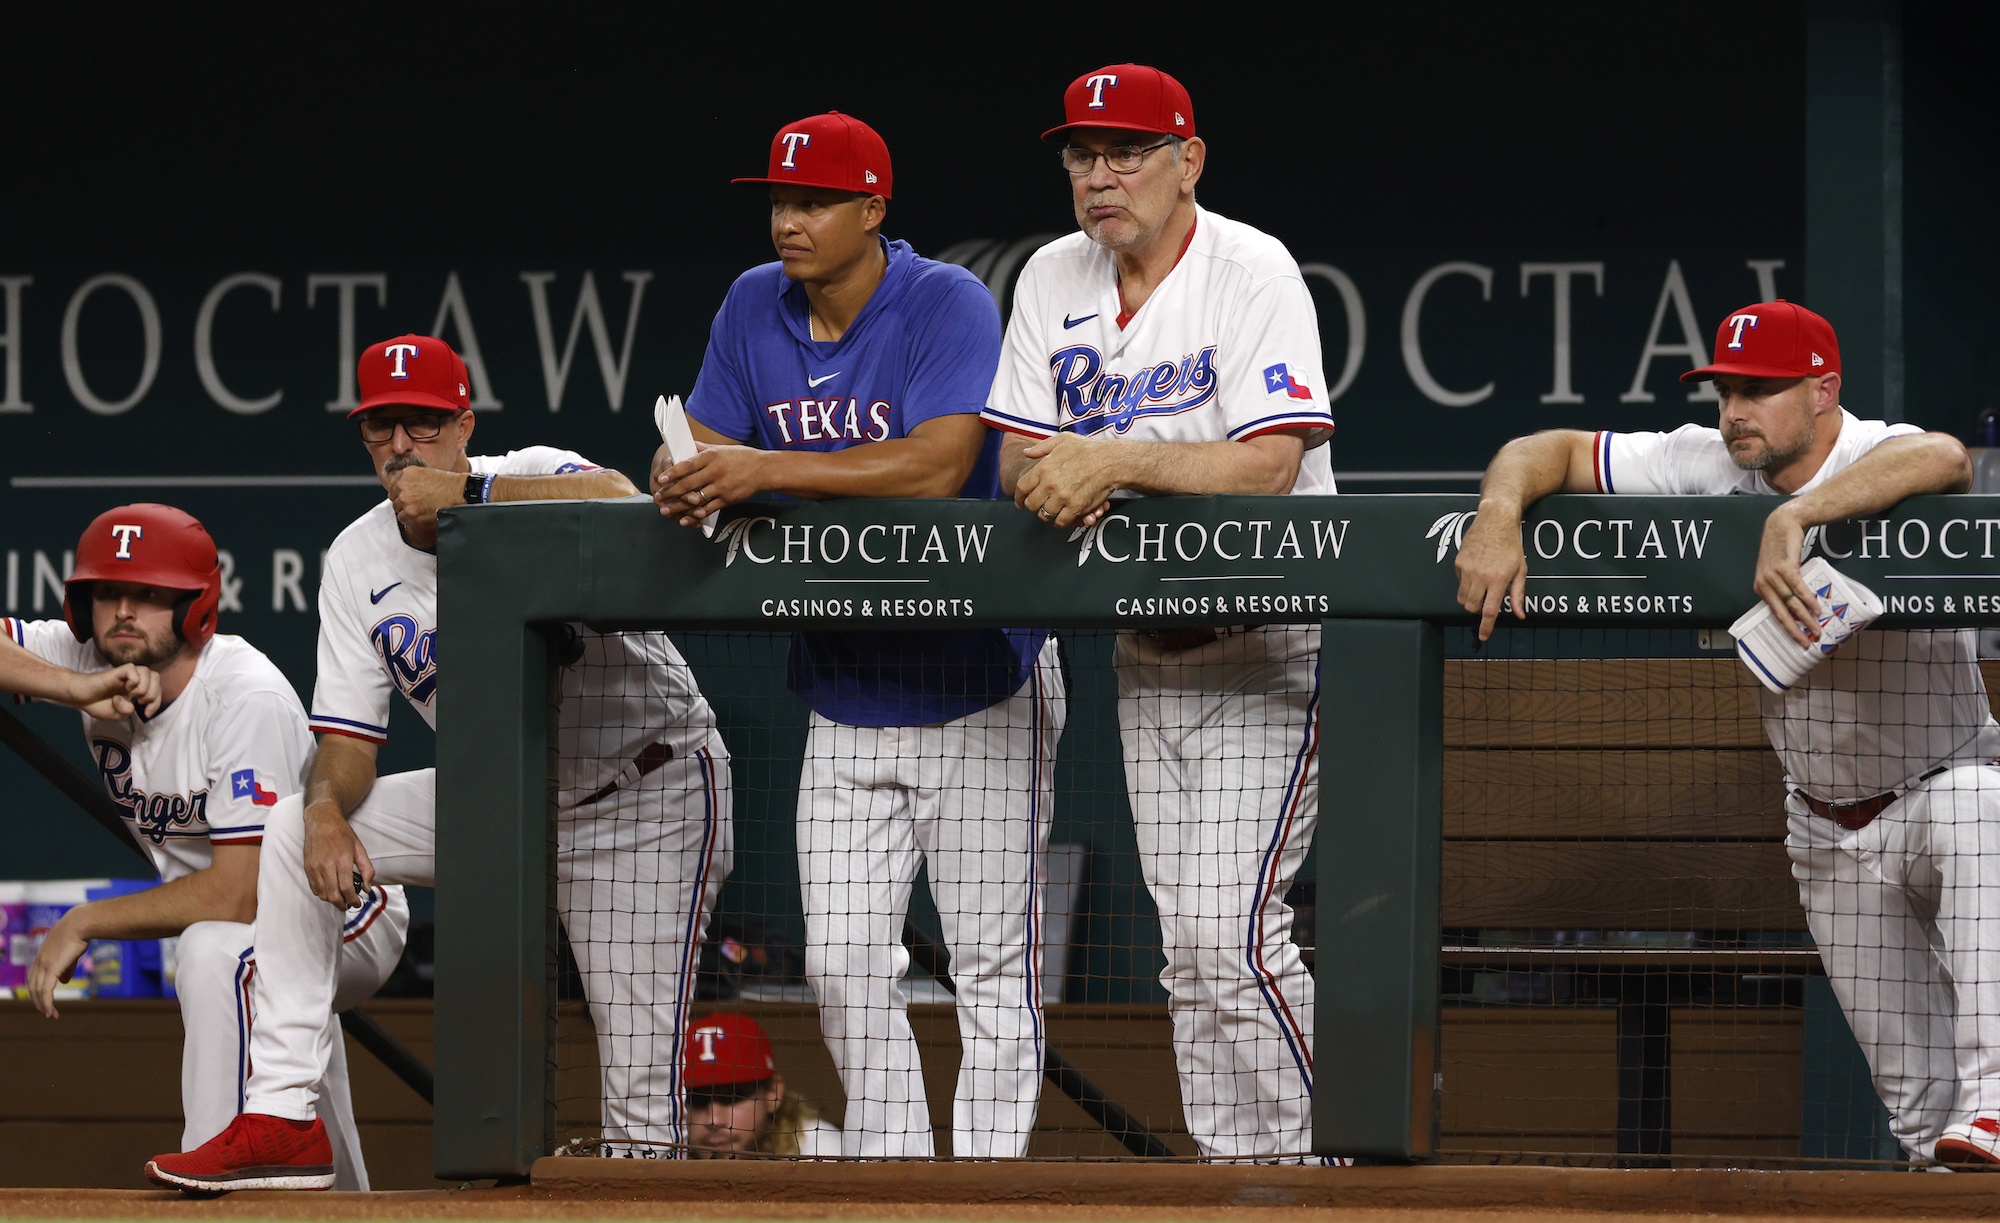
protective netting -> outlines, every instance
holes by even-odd
[[[1975,975],[1983,946],[1966,923],[1984,904],[1982,854],[1996,814],[1983,814],[1971,787],[1995,785],[1986,702],[1966,634],[1869,633],[1819,668],[1789,697],[1766,693],[1731,653],[1671,658],[1463,658],[1446,663],[1444,760],[1443,1146],[1448,1159],[1522,1159],[1621,1165],[1823,1166],[1820,1161],[1894,1161],[1926,1154],[1948,1121],[1969,1121],[1981,1111],[1976,1060],[1981,1027],[1992,1028],[1985,984],[1952,987],[1956,970]],[[1816,798],[1840,802],[1908,794],[1870,809],[1813,811],[1801,796],[1788,796],[1787,768],[1813,776]],[[1900,1107],[1892,1125],[1870,1081],[1870,1061]],[[1771,746],[1764,713],[1796,751],[1783,761]],[[1967,766],[1919,783],[1924,772],[1953,760]],[[1947,778],[1966,793],[1941,800],[1934,791]],[[1801,903],[1801,880],[1811,880],[1811,917]],[[1953,1065],[1954,1040],[1976,1061]],[[1529,633],[1495,645],[1530,649]]]
[[[727,1049],[741,1033],[697,1034],[687,1068],[684,1142],[700,1147],[897,1157],[1118,1157],[1198,1154],[1190,1115],[1210,1156],[1299,1157],[1309,1145],[1311,984],[1294,944],[1288,907],[1316,815],[1315,630],[1226,630],[1215,640],[1062,632],[1060,645],[1018,644],[1019,688],[995,703],[939,724],[873,727],[837,723],[807,707],[790,633],[672,633],[718,726],[733,784],[733,861],[697,952],[684,1031],[722,1013],[749,1016],[770,1044],[772,1075],[736,1068]],[[647,1016],[636,990],[578,972],[577,930],[591,922],[640,931],[639,892],[611,897],[596,885],[565,914],[561,1036],[555,1051],[559,1138],[610,1154],[669,1155],[674,1141],[629,1124],[664,1105],[619,1100],[591,1054],[618,1043],[590,1039],[593,1020],[637,1048]],[[678,838],[666,834],[640,856],[600,855],[585,866],[594,884],[636,873],[656,880],[655,901],[671,912],[680,894],[666,878]],[[902,676],[912,689],[992,695],[993,674]],[[668,1082],[658,1063],[627,1081],[657,1092]],[[602,819],[586,806],[562,811],[580,829]],[[1172,951],[1178,1006],[1160,982]],[[633,735],[607,732],[597,740],[627,751]],[[612,759],[563,773],[614,774]]]
[[[1312,839],[1316,806],[1317,632],[1276,626],[1194,636],[1061,632],[1059,653],[1024,650],[1020,692],[948,725],[855,728],[814,714],[801,697],[789,633],[672,633],[689,669],[646,709],[663,741],[695,741],[713,710],[715,778],[645,770],[637,794],[563,805],[559,837],[604,851],[568,857],[563,1026],[555,1053],[559,1135],[576,1149],[655,1156],[706,1147],[805,1155],[1298,1158],[1310,1147]],[[1816,672],[1787,732],[1805,758],[1870,751],[1879,765],[1818,796],[1844,804],[1919,742],[1962,764],[1855,830],[1790,795],[1763,716],[1784,713],[1729,653],[1668,657],[1502,657],[1503,653],[1691,653],[1683,635],[1519,633],[1447,663],[1445,680],[1442,1153],[1446,1159],[1762,1166],[1898,1161],[1979,1107],[1977,1029],[1990,1025],[1974,929],[1981,914],[1989,770],[1978,667],[1953,641],[1877,633]],[[750,1047],[723,1014],[754,1020],[773,1064],[745,1069],[717,1048]],[[719,839],[699,858],[694,826],[727,809],[734,838],[724,883]],[[699,949],[685,942],[702,860],[717,891]],[[557,767],[573,800],[586,777],[616,780],[630,759]],[[1824,888],[1817,945],[1794,863]],[[608,810],[679,830],[606,832]],[[1899,1112],[1884,1113],[1865,1058],[1873,1059]],[[593,740],[625,753],[645,737],[620,731]],[[587,955],[578,931],[608,931]]]

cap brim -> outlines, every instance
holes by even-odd
[[[1084,128],[1093,128],[1142,132],[1159,135],[1172,135],[1178,133],[1168,133],[1154,127],[1134,123],[1111,121],[1101,121],[1064,124],[1043,133],[1041,139],[1045,142],[1051,142],[1073,130]]]
[[[369,397],[348,413],[348,420],[375,407],[398,405],[434,409],[454,413],[470,410],[457,402],[424,392],[410,391],[406,392],[387,392]]]
[[[1794,378],[1812,376],[1808,373],[1773,366],[1741,363],[1720,363],[1697,369],[1681,375],[1679,380],[1683,382],[1694,382],[1711,380],[1720,374],[1730,374],[1748,377],[1773,378]]]
[[[845,192],[861,195],[880,195],[886,199],[892,198],[887,191],[853,187],[829,182],[791,179],[777,179],[761,178],[739,178],[730,180],[732,185],[758,186],[765,185],[781,185],[811,187]]]

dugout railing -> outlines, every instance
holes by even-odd
[[[649,502],[527,503],[446,511],[439,536],[440,630],[455,665],[439,722],[435,1166],[440,1178],[522,1177],[552,1143],[555,933],[550,874],[552,626],[579,620],[601,628],[751,629],[1035,626],[1101,629],[1316,622],[1322,624],[1320,841],[1317,908],[1317,1046],[1341,1053],[1318,1061],[1313,1146],[1320,1153],[1405,1161],[1433,1156],[1438,1138],[1444,626],[1464,624],[1451,563],[1477,501],[1470,495],[1162,498],[1122,502],[1098,529],[1056,532],[1004,502],[866,501],[742,505],[727,512],[713,539],[663,522]],[[1533,572],[1527,597],[1535,623],[1589,629],[1722,629],[1745,609],[1768,499],[1553,497],[1537,506],[1524,531]],[[1889,603],[1881,628],[2000,625],[2000,497],[1915,498],[1884,517],[1829,527],[1818,545]]]

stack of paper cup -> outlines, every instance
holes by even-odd
[[[26,884],[18,882],[0,882],[0,997],[15,997],[25,984],[27,968],[32,961],[34,952],[29,940],[25,899]]]
[[[1808,608],[1798,609],[1816,622],[1820,637],[1808,646],[1794,640],[1766,603],[1759,601],[1729,628],[1741,660],[1767,689],[1776,693],[1787,692],[1844,643],[1885,612],[1884,604],[1874,592],[1839,573],[1822,558],[1814,557],[1800,568],[1819,605],[1816,615]]]

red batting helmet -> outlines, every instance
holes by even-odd
[[[719,1013],[700,1019],[689,1030],[685,1046],[685,1081],[687,1088],[698,1091],[759,1082],[771,1078],[776,1071],[770,1040],[754,1019],[739,1013]]]
[[[200,522],[186,512],[167,505],[141,503],[113,508],[101,515],[88,526],[77,544],[74,568],[66,583],[63,613],[79,643],[93,640],[91,584],[103,580],[129,582],[185,592],[175,605],[175,634],[199,650],[216,632],[221,585],[217,546]]]

